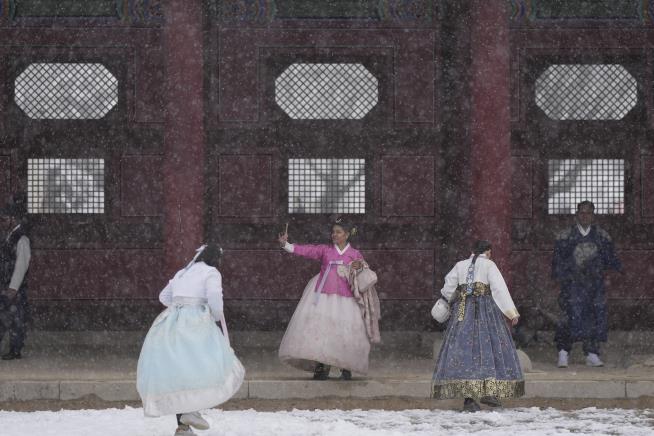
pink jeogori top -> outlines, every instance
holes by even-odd
[[[320,261],[321,265],[320,275],[316,284],[316,291],[327,294],[336,294],[346,297],[353,297],[347,278],[347,274],[339,274],[338,269],[339,265],[348,265],[355,260],[364,260],[360,252],[347,244],[342,251],[335,245],[312,245],[286,244],[284,249],[289,252],[299,256]]]

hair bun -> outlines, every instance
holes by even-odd
[[[351,231],[350,229],[350,234],[353,236],[357,234],[357,229],[356,227],[352,227]]]

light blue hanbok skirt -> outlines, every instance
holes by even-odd
[[[137,373],[137,389],[142,400],[145,415],[153,417],[171,414],[192,412],[216,406],[230,399],[239,390],[244,378],[245,370],[215,322],[205,300],[175,297],[173,304],[156,318],[145,339],[138,362]]]

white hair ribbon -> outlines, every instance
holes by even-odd
[[[184,269],[184,273],[194,264],[197,259],[201,254],[207,247],[207,244],[203,244],[198,248],[196,249],[196,253],[192,260],[189,263]]]

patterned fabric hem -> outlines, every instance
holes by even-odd
[[[525,392],[525,387],[524,380],[505,380],[487,379],[485,380],[452,380],[433,382],[432,387],[431,398],[438,399],[471,398],[478,400],[483,397],[490,396],[494,396],[499,399],[510,398],[515,398],[523,396]]]

